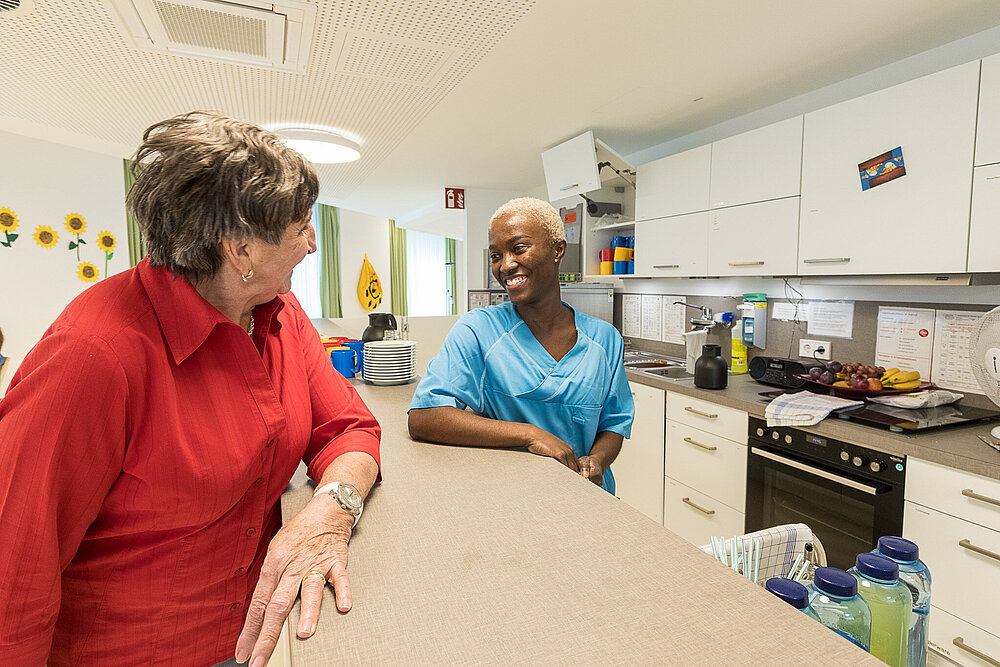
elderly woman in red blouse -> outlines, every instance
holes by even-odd
[[[347,568],[348,542],[367,494],[379,475],[379,426],[351,386],[330,365],[316,331],[290,291],[291,270],[317,246],[309,215],[319,189],[314,167],[267,131],[214,113],[194,112],[149,127],[134,159],[136,180],[127,201],[144,234],[149,256],[132,269],[110,277],[84,292],[64,310],[21,364],[0,407],[0,665],[209,665],[229,660],[262,666],[273,650],[283,622],[297,596],[303,599],[299,637],[314,633],[325,584],[333,585],[338,610],[348,612],[352,604]],[[282,527],[278,500],[301,460],[321,489],[292,522]]]

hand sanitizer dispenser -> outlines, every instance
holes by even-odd
[[[742,336],[744,344],[748,347],[764,349],[766,345],[767,303],[765,294],[744,294],[744,303],[737,307],[743,312],[742,325]]]

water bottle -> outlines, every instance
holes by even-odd
[[[871,638],[870,653],[892,667],[905,667],[907,659],[907,640],[912,608],[912,600],[909,589],[898,580],[898,565],[890,559],[876,554],[864,553],[857,556],[855,567],[847,571],[858,580],[858,594],[867,602],[871,612]]]
[[[819,567],[814,571],[813,590],[808,603],[823,624],[868,652],[871,640],[871,628],[872,616],[868,604],[858,594],[858,586],[856,578],[843,570],[831,567]]]
[[[765,582],[765,589],[795,608],[800,610],[813,619],[821,622],[819,617],[815,611],[809,606],[809,593],[806,587],[802,584],[787,578],[779,577],[772,577]]]
[[[871,553],[877,553],[893,560],[899,566],[899,579],[910,591],[912,602],[912,612],[908,631],[907,650],[907,667],[926,667],[927,657],[927,645],[931,591],[931,575],[926,565],[919,558],[919,550],[917,545],[911,541],[900,537],[884,536],[879,539],[878,548]]]

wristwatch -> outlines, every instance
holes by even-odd
[[[321,487],[316,490],[314,497],[324,493],[328,494],[335,499],[342,508],[354,517],[354,522],[353,526],[356,526],[363,510],[364,504],[362,496],[356,487],[350,483],[342,482],[332,482]]]

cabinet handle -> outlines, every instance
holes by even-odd
[[[990,664],[996,667],[1000,667],[1000,661],[999,661],[980,651],[968,645],[964,641],[961,636],[953,638],[953,644],[957,647]]]
[[[850,262],[850,257],[841,257],[839,258],[808,258],[803,260],[804,263],[845,263]]]
[[[565,191],[579,186],[578,182],[573,184],[569,185],[560,188],[559,190],[561,191]]]
[[[715,510],[710,510],[706,509],[691,501],[689,497],[682,498],[682,502],[709,516],[716,514]]]
[[[765,261],[747,261],[743,262],[730,262],[727,264],[731,267],[758,266],[761,266],[765,264]]]
[[[679,265],[675,264],[665,264],[661,265],[653,265],[652,268],[661,269],[673,269],[680,268]]]
[[[958,544],[962,547],[991,558],[1000,561],[1000,554],[978,546],[971,543],[971,541],[967,539],[961,539]]]
[[[983,502],[990,503],[995,505],[1000,506],[1000,500],[986,496],[975,493],[972,489],[963,489],[961,493],[964,496],[978,500]]]
[[[683,440],[688,443],[696,446],[708,451],[716,451],[717,447],[703,444],[694,440],[689,437],[684,437]]]
[[[705,418],[712,419],[717,419],[719,415],[712,413],[707,413],[696,409],[689,406],[685,406],[684,410]]]

